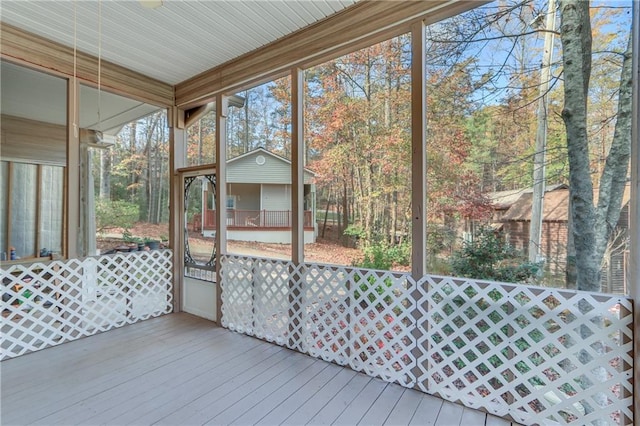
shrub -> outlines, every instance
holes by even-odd
[[[376,243],[369,246],[364,249],[364,258],[358,262],[354,262],[354,266],[369,269],[386,270],[390,270],[393,265],[409,265],[411,253],[411,245],[407,243],[396,245],[389,245],[385,243]]]
[[[453,275],[464,277],[517,283],[526,281],[535,276],[541,268],[540,264],[528,262],[524,257],[499,236],[491,228],[482,228],[474,239],[464,243],[462,249],[454,252],[451,261],[451,270]]]
[[[135,204],[124,201],[96,200],[96,224],[97,232],[103,232],[108,229],[115,228],[120,228],[127,229],[132,227],[138,218],[139,212],[139,207]]]

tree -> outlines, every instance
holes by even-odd
[[[580,222],[572,225],[571,237],[578,236],[579,251],[569,256],[569,260],[581,259],[580,289],[599,290],[598,276],[607,243],[618,219],[628,166],[631,76],[630,72],[629,15],[629,6],[574,1],[565,3],[581,9],[582,21],[572,27],[565,21],[558,32],[558,62],[554,63],[549,92],[550,103],[548,112],[547,179],[548,184],[569,182],[573,196],[583,197],[572,205],[571,224],[577,217]],[[467,132],[473,142],[469,163],[481,176],[483,186],[486,190],[523,189],[531,185],[530,174],[532,154],[534,106],[538,97],[539,50],[541,37],[545,30],[537,26],[536,21],[547,9],[545,0],[501,0],[475,9],[464,16],[438,25],[434,38],[452,47],[433,56],[452,71],[457,65],[472,57],[477,60],[469,70],[475,89],[472,99],[477,105],[467,123]],[[569,94],[582,89],[582,111],[575,111],[575,100]],[[562,56],[560,48],[579,49],[572,59]],[[588,65],[584,73],[574,67],[584,68],[582,55],[588,56]],[[575,40],[572,46],[563,46],[572,34]],[[583,35],[588,42],[585,47],[579,40]],[[576,83],[576,77],[587,84]]]
[[[540,268],[539,264],[528,262],[526,258],[507,243],[502,235],[498,235],[492,228],[482,228],[472,241],[465,242],[461,250],[454,252],[450,262],[453,275],[458,276],[508,282],[525,282],[535,276]]]
[[[619,218],[627,175],[631,143],[631,96],[632,84],[631,53],[632,45],[630,36],[623,60],[619,88],[618,111],[613,139],[599,183],[598,202],[595,206],[590,164],[589,137],[587,129],[588,106],[592,60],[592,35],[589,2],[578,0],[560,0],[561,38],[563,48],[564,84],[565,101],[562,116],[566,126],[569,166],[572,232],[575,250],[575,262],[577,270],[577,287],[582,290],[598,291],[600,287],[600,270],[606,247]]]

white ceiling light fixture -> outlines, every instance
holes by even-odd
[[[150,9],[157,9],[164,5],[162,0],[139,0],[140,4],[145,8]]]

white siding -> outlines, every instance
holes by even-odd
[[[291,189],[291,185],[263,185],[262,193],[263,195],[262,206],[264,210],[279,211],[286,211],[291,210],[291,199],[290,195]]]
[[[239,210],[260,210],[260,185],[256,184],[228,184],[227,194],[230,196],[236,196],[236,204],[235,208]]]
[[[275,184],[291,184],[291,165],[288,161],[262,150],[260,150],[247,154],[241,158],[229,161],[227,165],[227,183],[252,183]],[[305,183],[311,183],[313,180],[313,175],[305,170]],[[256,159],[259,155],[264,158],[264,164],[257,164]]]

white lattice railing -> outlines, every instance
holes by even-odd
[[[27,264],[16,264],[0,271],[2,279],[2,328],[1,359],[10,358],[89,335],[171,312],[172,308],[172,252],[168,250],[154,250],[146,252],[125,253],[106,256]]]
[[[408,386],[527,424],[625,424],[631,421],[633,358],[632,354],[633,320],[631,301],[625,297],[437,276],[426,276],[417,282],[407,274],[310,264],[295,265],[291,262],[235,256],[222,256],[222,320],[223,326],[388,380]]]

